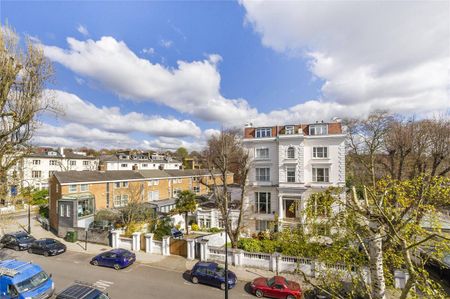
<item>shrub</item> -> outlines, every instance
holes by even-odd
[[[49,215],[49,207],[47,206],[39,206],[39,215],[43,217],[44,218],[48,219]]]
[[[238,248],[242,249],[249,252],[261,252],[261,248],[260,241],[256,239],[250,238],[241,238],[238,242]]]
[[[192,223],[191,228],[193,231],[199,231],[199,227],[198,224],[194,223]]]
[[[208,231],[212,233],[216,233],[224,231],[223,230],[217,227],[213,227],[208,230]]]

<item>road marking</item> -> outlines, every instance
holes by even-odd
[[[185,286],[186,285],[190,285],[191,286],[195,284],[184,281]]]
[[[81,264],[80,263],[79,261],[73,261],[73,263],[77,264]]]
[[[113,282],[103,280],[99,280],[93,284],[101,290],[105,290],[110,287],[115,283]]]

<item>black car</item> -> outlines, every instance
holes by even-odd
[[[77,282],[60,292],[56,297],[56,299],[109,299],[108,295],[97,288],[93,285],[86,283],[81,282]]]
[[[57,255],[62,253],[66,251],[66,246],[62,243],[54,239],[48,238],[42,238],[44,239],[35,240],[32,244],[28,250],[29,253],[41,254],[45,256]]]
[[[8,233],[4,235],[0,241],[0,246],[13,249],[17,251],[22,250],[27,250],[35,240],[35,238],[25,232],[17,232],[13,233]]]

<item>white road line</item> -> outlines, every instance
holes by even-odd
[[[100,282],[108,284],[114,284],[114,282],[107,281],[103,280],[98,280],[98,282]]]

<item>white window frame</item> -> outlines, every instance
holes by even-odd
[[[313,158],[316,159],[328,159],[328,147],[323,147],[319,146],[317,147],[313,147]],[[319,154],[319,149],[321,149],[321,157]]]
[[[291,135],[295,134],[295,127],[292,125],[288,125],[290,126],[285,126],[285,134],[287,135]]]
[[[255,180],[261,182],[269,182],[270,180],[270,167],[257,167],[259,168],[255,168]],[[264,172],[264,174],[261,174],[261,172]],[[262,171],[263,170],[265,171]]]
[[[72,184],[68,186],[68,191],[69,193],[73,193],[77,192],[78,188],[78,185],[74,184]],[[74,186],[74,190],[73,188]]]
[[[121,188],[121,182],[115,182],[114,184],[114,188],[117,189]]]
[[[41,164],[41,160],[37,159],[34,159],[32,162],[33,165],[40,165]]]
[[[322,183],[328,183],[330,182],[329,177],[330,168],[328,167],[320,167],[316,166],[312,168],[312,180],[313,182]],[[318,176],[317,172],[319,169],[323,169],[324,171],[323,176],[323,180],[318,181]]]
[[[123,163],[119,166],[122,168],[128,167],[128,164],[127,163]]]
[[[49,160],[49,165],[58,165],[58,161],[56,160]]]
[[[272,128],[270,127],[267,127],[263,128],[256,128],[255,131],[255,138],[263,138],[272,137]]]
[[[286,182],[291,183],[295,183],[296,181],[296,168],[291,166],[290,167],[286,167]],[[293,172],[294,176],[293,174],[293,179],[292,181],[292,176],[289,175],[290,172]]]
[[[87,184],[80,184],[80,192],[84,192],[89,191],[89,185]]]
[[[60,205],[60,217],[66,217],[64,216],[65,208],[64,210],[65,205],[61,204]]]
[[[90,161],[84,160],[83,162],[83,166],[89,166],[90,165]]]
[[[127,181],[123,181],[121,185],[122,188],[128,188],[129,184]]]
[[[77,161],[76,160],[72,160],[69,162],[70,166],[76,166],[77,165]]]
[[[326,124],[311,124],[313,125],[309,125],[309,135],[327,135],[328,133],[328,125]]]
[[[255,213],[258,214],[271,214],[271,192],[255,192]],[[260,209],[261,198],[261,194],[266,194],[265,203],[266,208],[266,212],[261,212]]]
[[[286,155],[287,159],[295,159],[295,147],[293,146],[289,146],[286,151]]]
[[[193,186],[193,192],[196,193],[200,193],[201,189],[200,186]]]
[[[255,155],[256,159],[269,159],[269,148],[265,147],[263,148],[256,148],[255,151]],[[267,154],[262,155],[263,152]]]
[[[39,170],[33,170],[32,173],[32,178],[41,178],[42,176],[42,172]]]
[[[68,204],[66,204],[66,217],[70,217],[71,215],[70,214],[71,210],[70,209],[70,205]]]

